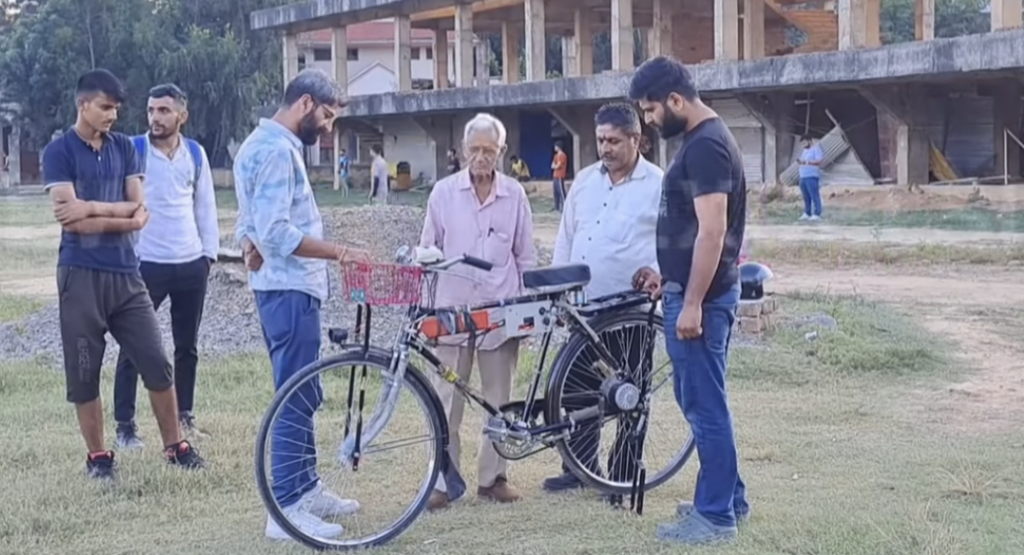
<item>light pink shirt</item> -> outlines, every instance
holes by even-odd
[[[481,203],[475,194],[467,169],[437,181],[430,195],[420,245],[424,247],[437,246],[447,258],[467,254],[493,263],[491,271],[487,272],[462,264],[455,266],[438,276],[435,307],[463,306],[505,299],[522,295],[522,271],[534,269],[536,262],[532,233],[532,214],[528,198],[519,182],[501,173],[496,174],[496,184],[487,200]],[[504,341],[503,333],[491,332],[479,346],[486,350],[496,348]]]

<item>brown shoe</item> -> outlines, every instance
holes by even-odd
[[[450,501],[447,493],[438,490],[434,490],[429,497],[426,507],[428,511],[434,511],[446,508],[448,507]]]
[[[483,487],[478,487],[478,496],[500,503],[509,503],[518,501],[522,499],[521,495],[514,487],[510,485],[505,477],[498,477],[493,485],[487,488]]]

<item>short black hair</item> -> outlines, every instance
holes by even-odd
[[[158,85],[150,89],[148,97],[157,99],[162,98],[170,98],[182,104],[187,104],[188,97],[184,91],[175,84],[171,83]]]
[[[382,145],[377,144],[373,144],[370,148],[371,153],[378,154],[383,154],[383,150]]]
[[[511,155],[510,158],[510,160],[514,162],[519,160],[519,157],[516,155]]]
[[[630,83],[628,97],[635,101],[665,102],[670,95],[674,93],[678,94],[687,100],[694,100],[698,95],[692,76],[684,64],[673,58],[665,56],[659,56],[648,60],[636,69]]]
[[[76,88],[76,97],[79,98],[100,94],[104,94],[112,100],[118,103],[124,103],[126,96],[123,84],[113,73],[106,69],[98,68],[85,73],[79,79]]]
[[[806,133],[802,135],[801,140],[804,141],[810,141],[812,140],[812,136],[808,133]]]
[[[613,102],[602,105],[595,114],[595,125],[610,125],[619,129],[628,134],[641,134],[641,124],[635,108],[631,105],[623,102]]]

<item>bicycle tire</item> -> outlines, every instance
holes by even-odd
[[[310,548],[322,551],[345,551],[378,547],[389,542],[406,530],[424,511],[430,495],[445,466],[448,438],[447,420],[444,416],[443,406],[433,388],[422,372],[409,363],[405,371],[404,381],[409,390],[423,402],[432,428],[437,430],[433,448],[435,463],[425,487],[418,494],[416,500],[402,516],[386,530],[375,535],[360,543],[344,544],[323,541],[306,535],[285,518],[282,510],[274,498],[268,474],[264,453],[270,437],[275,415],[292,392],[314,374],[323,372],[333,367],[354,367],[364,365],[378,370],[390,368],[391,354],[380,349],[372,348],[367,352],[351,350],[319,360],[307,366],[288,379],[275,394],[260,424],[255,447],[255,471],[257,484],[262,501],[270,515],[293,539]]]
[[[574,331],[560,349],[555,358],[548,380],[546,390],[545,423],[549,425],[561,423],[562,397],[564,383],[576,357],[592,343],[584,331]],[[586,484],[604,493],[618,495],[630,495],[631,485],[612,486],[608,481],[594,476],[570,449],[566,439],[561,439],[555,444],[562,460],[571,472]],[[623,311],[599,315],[588,321],[588,325],[599,335],[605,330],[626,325],[648,326],[648,317],[646,313],[637,311]],[[665,469],[654,475],[648,474],[643,490],[647,492],[663,484],[677,474],[689,460],[696,449],[692,433],[676,456]],[[664,334],[664,324],[662,314],[656,313],[653,318],[653,327]]]

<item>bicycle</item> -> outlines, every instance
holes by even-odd
[[[652,395],[670,379],[653,384],[653,333],[664,329],[662,318],[648,294],[633,290],[588,300],[582,291],[591,278],[588,265],[555,266],[523,272],[523,287],[531,293],[515,298],[463,308],[434,308],[421,297],[432,298],[438,274],[460,264],[488,272],[491,263],[466,255],[444,260],[436,249],[418,249],[414,260],[408,249],[400,250],[397,264],[349,263],[343,269],[345,294],[357,305],[354,335],[341,328],[328,329],[328,339],[342,351],[303,368],[279,388],[265,414],[256,440],[256,474],[261,497],[268,510],[290,536],[314,550],[342,550],[380,546],[397,537],[422,513],[439,477],[445,475],[450,496],[457,498],[466,487],[448,459],[448,434],[446,413],[426,374],[410,361],[417,354],[438,378],[487,412],[484,434],[504,459],[519,460],[555,446],[569,471],[619,504],[629,494],[631,508],[641,514],[644,493],[666,482],[683,467],[695,449],[691,434],[662,470],[649,474],[643,461]],[[343,439],[335,454],[345,472],[358,472],[375,439],[381,435],[395,414],[400,391],[407,390],[423,409],[424,422],[432,434],[427,450],[432,458],[415,499],[389,527],[371,536],[342,540],[312,537],[286,519],[272,492],[266,462],[261,455],[291,394],[332,368],[350,368],[343,417]],[[445,367],[431,351],[430,344],[446,337],[468,336],[470,341],[501,328],[510,337],[541,336],[540,356],[525,399],[495,407],[457,376],[453,369]],[[613,420],[619,421],[613,453],[631,452],[629,468],[617,467],[605,476],[597,465],[597,453],[586,450],[581,441],[598,433],[593,427]],[[402,325],[390,350],[370,344],[371,316],[374,305],[407,307]],[[643,330],[639,359],[613,352],[603,339],[628,330]],[[542,399],[538,395],[553,332],[561,327],[571,334],[555,356]],[[590,379],[588,390],[576,398],[565,390],[571,376],[579,376],[580,368],[595,370],[600,382]],[[368,419],[362,416],[368,400],[367,384],[376,385],[368,371],[372,367],[381,378],[374,408]],[[595,353],[597,361],[577,366],[586,353]],[[490,317],[495,309],[504,312],[502,321]]]

